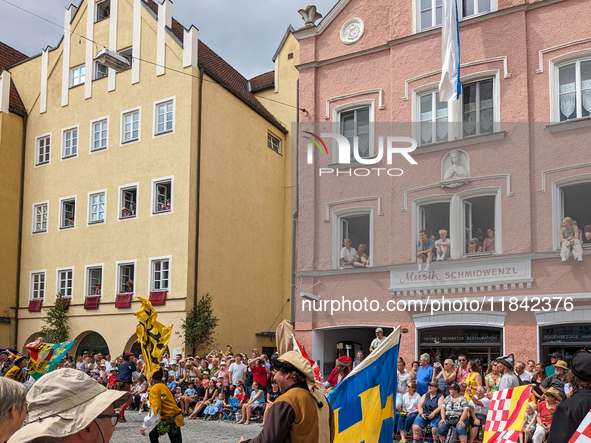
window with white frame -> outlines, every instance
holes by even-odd
[[[51,138],[50,134],[46,136],[42,136],[37,138],[36,149],[37,147],[36,160],[36,165],[39,165],[49,163],[50,159]]]
[[[110,0],[102,0],[104,1],[97,2],[96,5],[96,9],[95,22],[98,22],[103,20],[109,17],[110,15]]]
[[[491,11],[491,0],[462,0],[462,18],[468,18],[472,16],[481,14],[486,13]]]
[[[73,197],[72,199],[65,199],[61,201],[60,228],[62,229],[71,228],[75,227],[76,207],[76,201]]]
[[[96,223],[103,223],[105,220],[106,192],[98,192],[100,193],[89,194],[89,223],[93,224]]]
[[[463,255],[470,255],[478,253],[495,253],[495,218],[496,196],[491,195],[485,196],[477,196],[463,199],[463,228],[464,234]],[[472,240],[478,240],[478,242],[471,243]]]
[[[118,293],[134,293],[135,267],[135,263],[124,263],[118,265],[118,284],[117,289]]]
[[[62,148],[62,158],[68,158],[77,156],[78,150],[78,128],[71,128],[63,131],[62,140],[63,145]]]
[[[363,107],[361,108],[345,111],[344,111],[339,114],[340,134],[346,137],[349,142],[351,150],[351,159],[354,159],[354,137],[357,137],[358,145],[358,150],[360,158],[367,158],[371,156],[370,139],[370,111],[369,107]]]
[[[591,60],[578,60],[562,65],[557,68],[558,74],[558,121],[565,121],[573,119],[588,117],[591,115]]]
[[[420,29],[421,31],[432,28],[437,26],[441,26],[442,22],[442,0],[418,0],[420,9]]]
[[[104,119],[92,123],[92,141],[91,150],[92,152],[102,150],[107,148],[108,144],[108,119]]]
[[[120,196],[121,208],[119,216],[120,219],[128,218],[132,218],[137,216],[137,186],[129,186],[131,187],[122,188],[120,191]]]
[[[157,213],[168,212],[172,210],[172,179],[165,179],[167,180],[158,181],[154,182],[153,194],[154,198],[153,207],[153,213]]]
[[[140,110],[134,110],[123,114],[122,119],[122,143],[125,143],[138,140],[139,139],[140,123]]]
[[[443,229],[450,233],[450,209],[451,205],[449,201],[439,202],[424,204],[419,207],[419,221],[418,232],[424,230],[428,238],[434,238],[434,242],[439,239],[439,231]]]
[[[98,295],[102,295],[102,280],[103,270],[102,266],[98,266],[94,267],[87,267],[87,280],[86,295],[91,296]]]
[[[351,212],[345,212],[340,215],[335,212],[335,220],[337,232],[336,237],[335,263],[337,268],[350,267],[354,266],[345,264],[341,259],[343,256],[343,249],[345,249],[345,240],[349,239],[351,243],[350,248],[346,250],[348,254],[356,254],[361,244],[364,252],[363,253],[367,256],[362,259],[360,258],[358,262],[362,267],[369,266],[373,261],[372,255],[373,253],[373,243],[371,225],[371,214],[369,210],[359,209],[355,209]]]
[[[45,292],[45,272],[35,272],[31,274],[31,300],[43,300]]]
[[[489,133],[494,131],[494,97],[493,90],[494,84],[493,79],[489,79],[466,84],[462,86],[462,107],[463,137]]]
[[[33,232],[37,233],[40,232],[47,232],[48,212],[48,203],[43,203],[34,206],[34,221]]]
[[[591,195],[591,181],[585,181],[577,183],[559,187],[560,197],[560,221],[569,216],[577,226],[579,231],[579,238],[585,247],[591,247],[591,205],[580,203],[588,200],[588,196]]]
[[[448,113],[447,102],[439,102],[439,91],[431,91],[419,97],[420,145],[432,143],[444,142],[448,140]]]
[[[170,263],[169,259],[158,259],[152,261],[151,272],[151,285],[152,291],[158,291],[169,290],[169,267]]]
[[[66,297],[71,298],[73,294],[73,269],[63,269],[58,271],[58,277],[57,275],[58,280],[57,284],[58,288],[58,292],[62,297]]]
[[[97,61],[95,61],[94,68],[94,79],[97,80],[108,76],[108,67],[102,64]]]
[[[74,87],[85,83],[85,65],[81,65],[70,69],[70,87]]]
[[[155,135],[171,132],[174,130],[174,100],[169,100],[162,103],[155,104]]]
[[[275,151],[280,154],[281,154],[281,140],[272,134],[268,132],[267,143],[269,148]]]

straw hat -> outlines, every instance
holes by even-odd
[[[568,366],[566,362],[562,360],[559,360],[556,364],[552,365],[555,367],[559,367],[566,370],[568,369]]]
[[[61,438],[78,433],[84,429],[111,405],[119,407],[131,398],[131,393],[123,391],[108,390],[81,371],[65,368],[50,373],[40,378],[31,388],[27,395],[28,409],[28,423],[10,438],[10,443],[22,443],[31,441],[39,437]]]
[[[559,392],[556,388],[552,387],[551,387],[546,390],[546,394],[549,395],[553,396],[556,400],[561,401],[562,401],[562,398]]]

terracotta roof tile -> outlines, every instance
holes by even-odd
[[[250,79],[251,89],[253,93],[261,90],[268,89],[274,86],[274,71],[269,71],[269,72],[261,74]]]
[[[7,45],[1,42],[0,43],[0,72],[15,64],[16,64],[28,58],[26,55]],[[20,113],[24,113],[26,112],[25,108],[13,82],[11,80],[10,95],[10,106]]]
[[[200,40],[199,39],[198,51],[199,65],[202,66],[207,74],[243,101],[250,107],[273,124],[284,133],[288,132],[284,126],[259,102],[253,93],[248,91],[247,84],[247,79]],[[184,26],[180,24],[174,17],[172,20],[172,32],[182,44],[184,37]],[[144,0],[145,3],[157,16],[158,12],[158,4],[153,0]]]

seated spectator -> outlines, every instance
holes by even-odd
[[[484,429],[484,426],[486,422],[487,416],[491,401],[486,396],[485,390],[482,386],[478,386],[475,394],[471,396],[469,403],[471,423],[472,427],[470,434],[470,440],[475,441],[478,435],[480,428]]]
[[[344,238],[344,246],[341,250],[340,261],[341,266],[352,266],[356,255],[357,251],[351,247],[351,240],[348,238]]]
[[[249,425],[251,415],[254,410],[263,406],[264,402],[264,394],[259,383],[257,382],[253,382],[251,396],[249,401],[243,404],[242,409],[242,419],[236,424],[242,424]]]
[[[116,381],[117,383],[118,372],[118,368],[116,367],[112,367],[110,371],[111,374],[108,379],[108,389],[115,389]]]
[[[538,409],[536,428],[532,438],[533,443],[542,443],[545,437],[550,431],[554,412],[560,401],[561,397],[558,391],[551,386],[545,393],[542,401],[539,402],[537,410]]]
[[[454,383],[449,388],[450,394],[443,402],[441,410],[441,420],[439,421],[438,430],[439,441],[443,443],[445,442],[450,426],[455,426],[460,442],[467,443],[467,431],[469,424],[469,406],[468,402],[464,396],[460,395],[460,388],[458,384]]]
[[[445,260],[446,257],[449,257],[450,245],[450,240],[447,236],[448,232],[444,229],[439,230],[440,239],[435,242],[436,253],[437,255],[436,261]]]
[[[570,251],[572,248],[574,260],[578,261],[583,261],[583,252],[581,242],[579,238],[579,231],[577,226],[572,224],[574,223],[570,217],[565,217],[562,222],[562,227],[560,230],[561,256],[562,262],[567,261],[570,255]]]
[[[548,389],[552,387],[556,389],[560,396],[559,401],[566,399],[565,389],[566,379],[566,371],[568,368],[567,362],[560,360],[554,365],[555,373],[549,376],[541,383],[540,388],[543,392],[547,392]]]
[[[236,384],[236,388],[233,394],[235,394],[233,396],[237,398],[239,401],[240,406],[241,406],[246,402],[247,398],[244,385],[240,380]]]
[[[188,387],[180,399],[180,404],[181,410],[183,415],[188,415],[189,413],[190,406],[197,401],[197,396],[195,388],[195,382],[189,382]]]
[[[265,423],[265,419],[267,414],[267,412],[270,408],[272,404],[281,394],[279,387],[276,381],[274,379],[271,383],[271,388],[267,393],[267,403],[264,412],[263,417],[263,421],[261,425],[261,427],[263,427]]]
[[[132,392],[134,409],[137,410],[141,413],[142,411],[142,401],[144,397],[147,397],[148,389],[148,384],[143,375],[140,375],[137,379],[134,386]]]
[[[584,243],[591,243],[591,224],[589,224],[584,226]]]
[[[220,393],[217,398],[215,402],[208,406],[204,409],[205,420],[211,420],[215,418],[220,411],[220,408],[223,408],[226,404],[223,393]]]
[[[172,389],[173,395],[173,396],[178,407],[180,404],[180,400],[182,397],[182,393],[181,388],[177,386],[173,391]]]
[[[198,403],[193,412],[189,415],[188,419],[193,420],[197,417],[199,413],[205,409],[208,406],[214,403],[216,398],[218,394],[218,391],[214,381],[212,380],[208,380],[208,388],[206,389],[204,397],[202,401]]]
[[[409,382],[406,386],[407,390],[402,399],[402,406],[398,420],[398,430],[401,436],[403,442],[406,442],[407,434],[411,431],[414,421],[418,415],[418,405],[421,399],[421,397],[416,391],[417,386],[415,382]]]
[[[537,419],[537,404],[533,401],[528,404],[525,415],[524,423],[521,431],[519,437],[519,443],[528,443],[531,434],[532,436],[535,432]]]
[[[369,264],[369,260],[368,256],[364,251],[366,250],[367,246],[366,244],[360,244],[356,252],[356,254],[353,262],[353,266],[356,267],[367,267]]]
[[[468,248],[468,254],[478,253],[482,252],[482,247],[479,242],[477,238],[472,238],[469,243]]]
[[[492,228],[488,228],[486,232],[487,234],[487,238],[485,238],[482,244],[482,251],[485,252],[495,252],[495,236],[494,229]]]
[[[130,217],[132,215],[131,210],[124,206],[121,210],[122,214],[122,217]]]
[[[444,399],[443,395],[439,392],[438,386],[436,382],[431,382],[428,386],[428,392],[421,397],[418,406],[418,414],[416,417],[412,427],[413,433],[413,440],[418,441],[421,439],[422,431],[425,426],[430,426],[433,438],[437,441],[438,431],[438,424],[440,420],[440,413]]]
[[[423,262],[426,262],[425,272],[429,270],[430,263],[432,262],[434,245],[434,241],[426,236],[426,230],[421,230],[419,234],[419,239],[417,242],[417,254],[416,254],[418,266],[418,272],[422,272],[423,268]]]

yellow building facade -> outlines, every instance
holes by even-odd
[[[77,341],[77,352],[88,350],[116,355],[131,348],[135,340],[137,297],[166,299],[157,309],[160,323],[174,325],[169,350],[184,349],[181,323],[196,298],[208,292],[213,296],[213,309],[220,322],[216,332],[217,349],[231,343],[236,351],[275,346],[269,338],[255,335],[290,316],[289,293],[291,241],[286,208],[291,205],[285,183],[291,183],[289,127],[257,100],[243,77],[199,40],[196,27],[184,28],[172,17],[172,3],[136,0],[132,2],[87,0],[65,12],[64,35],[58,46],[11,68],[13,78],[29,114],[26,141],[19,321],[17,345],[20,349],[42,329],[45,307],[53,305],[57,292],[69,297],[70,338]],[[130,68],[117,72],[98,63],[94,58],[104,45],[132,59]]]

